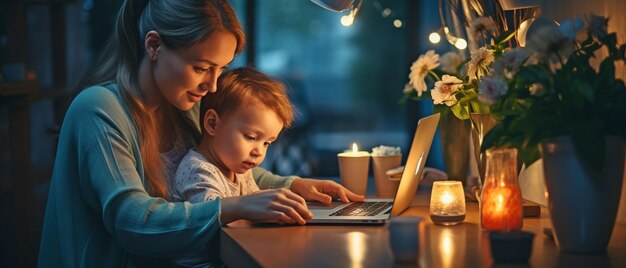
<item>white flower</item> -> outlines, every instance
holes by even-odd
[[[493,50],[490,50],[485,47],[481,47],[471,53],[471,60],[467,64],[467,74],[471,80],[474,79],[478,79],[483,76],[489,73],[489,66],[495,59],[493,52]]]
[[[545,88],[542,84],[538,83],[535,83],[531,85],[529,89],[531,95],[540,97],[546,94],[546,92]]]
[[[431,90],[431,96],[433,100],[434,104],[440,104],[444,103],[448,106],[454,105],[457,101],[454,93],[458,91],[459,87],[463,85],[463,81],[454,76],[447,75],[443,75],[442,80],[435,83],[435,88]]]
[[[501,75],[507,78],[512,79],[515,74],[524,61],[528,59],[528,52],[522,49],[516,48],[507,51],[497,58],[492,65],[493,75]]]
[[[454,52],[447,52],[440,57],[441,69],[446,72],[452,74],[457,73],[457,70],[459,66],[461,66],[464,60],[462,55],[460,53]]]
[[[483,33],[489,32],[490,33],[494,33],[497,31],[497,27],[495,22],[489,17],[477,17],[470,22],[470,33],[476,38],[480,37]]]
[[[481,80],[479,88],[479,93],[478,98],[481,102],[489,104],[493,104],[501,97],[505,95],[508,91],[508,86],[507,81],[500,77],[486,77]]]
[[[372,152],[371,155],[374,156],[386,156],[397,155],[401,154],[401,148],[399,147],[394,147],[382,145],[380,145],[380,146],[372,148]]]
[[[427,87],[426,83],[424,79],[431,70],[437,68],[439,65],[439,55],[434,52],[434,50],[429,50],[415,61],[410,68],[411,71],[409,75],[410,83],[421,98],[422,92],[427,91]]]
[[[590,14],[592,15],[590,15],[586,16],[586,20],[588,24],[589,30],[592,35],[595,38],[602,38],[606,36],[607,35],[608,19],[604,17]]]
[[[536,56],[540,59],[547,59],[549,64],[556,65],[560,65],[561,62],[565,62],[566,60],[573,51],[574,47],[573,43],[558,29],[554,27],[547,26],[539,29],[537,31],[530,39],[527,44],[526,48],[530,51],[537,54]]]
[[[585,29],[585,22],[579,18],[575,18],[575,19],[563,21],[559,26],[559,28],[566,37],[572,41],[576,41],[583,42],[587,37],[587,32],[589,32]]]

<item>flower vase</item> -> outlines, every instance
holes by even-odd
[[[470,124],[469,120],[460,120],[451,113],[442,117],[439,124],[439,131],[441,142],[443,158],[445,169],[449,179],[452,180],[460,180],[465,186],[469,162],[469,142]]]
[[[473,153],[478,167],[479,177],[479,186],[484,182],[486,169],[486,158],[485,153],[481,153],[481,148],[483,141],[484,137],[487,133],[490,130],[494,127],[497,122],[491,114],[487,113],[470,113],[471,127],[471,137],[474,152]]]
[[[565,252],[586,253],[605,252],[614,227],[623,181],[625,150],[624,142],[619,136],[605,136],[605,160],[602,170],[595,170],[582,161],[575,149],[570,137],[564,136],[541,143],[542,154],[544,162],[544,173],[547,190],[550,215],[553,225],[555,238],[560,250]]]

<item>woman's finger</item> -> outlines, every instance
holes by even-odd
[[[303,218],[308,219],[312,218],[312,213],[309,211],[307,205],[306,207],[306,202],[301,203],[300,200],[304,201],[304,199],[298,195],[290,191],[288,191],[285,195],[285,199],[281,200],[281,204],[285,205],[293,209]]]
[[[272,207],[272,209],[278,212],[280,212],[288,218],[288,219],[284,221],[289,222],[290,219],[295,222],[302,225],[306,224],[306,222],[296,210],[289,206],[278,203],[274,203]]]

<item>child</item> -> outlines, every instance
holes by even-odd
[[[202,99],[200,124],[202,129],[202,138],[198,147],[190,150],[180,163],[174,179],[170,184],[172,201],[185,201],[197,203],[218,198],[246,195],[259,190],[253,178],[251,169],[259,165],[264,159],[267,149],[276,139],[283,127],[290,127],[293,121],[293,109],[282,84],[251,68],[238,68],[221,75],[217,83],[218,92],[208,94]],[[179,265],[192,265],[209,262],[211,266],[220,265],[218,243],[213,243],[197,254],[192,254],[176,260]]]

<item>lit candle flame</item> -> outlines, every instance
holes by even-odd
[[[352,148],[352,152],[354,153],[358,152],[358,148],[356,144],[357,143],[353,143]]]
[[[453,196],[448,192],[444,192],[440,197],[441,202],[446,205],[449,204],[451,204],[453,200]]]

